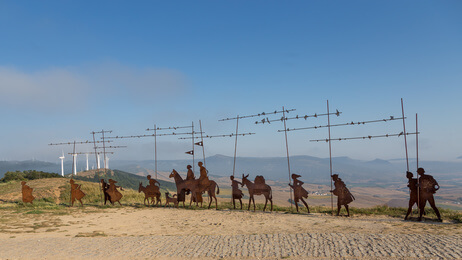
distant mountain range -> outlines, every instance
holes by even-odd
[[[333,157],[333,174],[338,173],[342,179],[354,183],[363,183],[367,184],[401,182],[406,169],[405,160],[386,160],[378,159],[370,161],[355,160],[348,157]],[[237,157],[236,162],[236,175],[240,176],[244,173],[252,176],[261,175],[270,180],[288,181],[287,157]],[[302,179],[314,183],[325,183],[329,176],[329,159],[309,156],[290,156],[291,172],[302,175]],[[30,161],[0,161],[0,178],[8,171],[36,170],[48,172],[61,173],[61,164],[55,163],[28,160]],[[420,161],[419,165],[425,168],[428,174],[438,176],[438,180],[449,180],[453,178],[460,178],[462,171],[462,162]],[[206,158],[205,162],[210,175],[221,176],[228,176],[232,175],[234,159],[228,156],[216,155]],[[155,168],[153,160],[136,161],[122,160],[111,160],[110,168],[132,173],[142,173]],[[158,171],[169,172],[173,169],[185,173],[187,164],[192,164],[192,160],[158,160]],[[65,173],[71,173],[71,162],[65,162]],[[83,170],[84,161],[78,161],[78,171]],[[411,171],[415,172],[415,160],[410,160]],[[196,175],[198,175],[197,157],[195,164]]]

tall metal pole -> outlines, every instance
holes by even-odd
[[[418,115],[416,112],[416,162],[417,170],[419,167],[419,149],[418,134],[419,136],[418,127]],[[419,175],[416,171],[417,177],[417,202],[419,215],[420,217],[420,182]]]
[[[203,159],[204,167],[206,167],[205,156],[205,149],[203,140],[203,136],[202,129],[201,120],[199,120],[200,127],[201,137],[202,148],[203,154]]]
[[[73,172],[72,176],[75,175],[76,175],[76,153],[75,149],[76,141],[74,141],[73,152],[73,169],[72,174]]]
[[[406,162],[407,167],[407,171],[409,171],[409,163],[408,154],[407,141],[407,137],[405,123],[405,115],[404,110],[403,99],[401,98],[402,115],[403,121],[403,131],[405,143]]]
[[[237,115],[236,124],[236,133],[235,144],[234,155],[233,172],[233,177],[235,176],[235,172],[236,158],[237,149],[238,133],[238,129],[239,115]]]
[[[194,150],[194,144],[195,146],[194,139],[194,122],[192,121],[191,129],[193,130],[191,132],[192,136],[192,148],[193,164],[193,172],[195,172],[195,168],[194,153],[195,153]]]
[[[101,198],[101,205],[103,205],[103,199],[104,201],[102,186],[100,179],[99,172],[99,170],[97,166],[98,164],[98,156],[97,152],[95,136],[95,132],[93,130],[92,135],[93,135],[94,147],[96,160],[95,175],[98,176],[98,181],[99,187]]]
[[[156,131],[157,133],[156,123],[154,126],[154,130],[155,146],[155,176],[157,177],[155,177],[157,181],[158,176],[157,169],[157,143],[156,138],[157,140],[157,136]]]
[[[103,146],[103,153],[104,159],[103,157],[104,165],[103,163],[104,167],[104,173],[106,173],[106,156],[105,145],[104,130],[102,130],[102,134]]]
[[[329,106],[329,102],[327,99],[327,107],[328,125],[328,129],[329,145],[329,149],[330,167],[330,174],[331,186],[331,190],[333,190],[333,186],[332,175],[333,172],[332,167],[332,159],[331,138],[330,123]],[[334,214],[333,203],[333,194],[331,191],[331,203],[332,215]]]
[[[288,141],[287,134],[287,130],[286,123],[284,106],[282,107],[283,113],[283,119],[285,136],[286,152],[287,156],[288,172],[289,184],[292,184],[291,179],[290,161],[289,156]],[[293,201],[292,196],[292,190],[293,189],[289,188],[290,198],[291,202]],[[290,203],[291,209],[292,207],[292,203]]]

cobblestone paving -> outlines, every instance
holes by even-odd
[[[100,258],[104,257],[117,258],[149,258],[153,257],[168,258],[273,258],[374,258],[413,258],[417,259],[428,258],[462,259],[462,235],[433,235],[369,234],[342,234],[338,233],[328,234],[304,233],[301,234],[230,235],[216,236],[154,236],[132,237],[90,237],[33,239],[29,238],[13,238],[0,240],[0,258],[4,259],[19,258],[53,258],[55,254],[63,255],[67,258]],[[17,252],[22,252],[19,256]]]

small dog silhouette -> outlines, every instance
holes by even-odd
[[[174,206],[178,208],[178,201],[176,197],[178,195],[174,194],[171,198],[169,195],[169,192],[167,192],[165,193],[166,199],[166,204],[164,205],[168,206],[171,201],[174,205]]]

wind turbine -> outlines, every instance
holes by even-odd
[[[97,154],[97,169],[100,169],[100,156],[101,155]]]
[[[75,153],[72,154],[73,158],[73,165],[74,163],[73,167],[73,171],[74,175],[77,175],[77,154]]]
[[[89,160],[88,162],[89,155],[90,154],[86,153],[86,171],[89,171]]]
[[[109,169],[109,158],[110,157],[106,156],[106,163],[105,168],[108,169]]]
[[[64,178],[64,159],[65,159],[63,151],[62,152],[62,156],[58,158],[61,159],[61,174]]]

